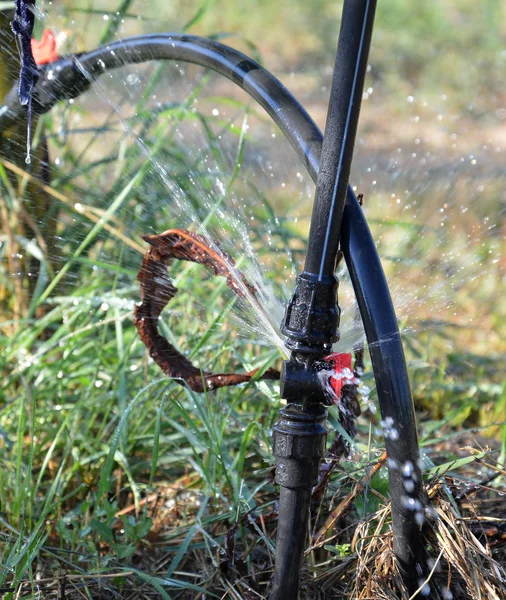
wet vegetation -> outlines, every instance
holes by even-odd
[[[200,266],[176,261],[168,271],[179,291],[159,321],[159,332],[192,363],[216,374],[280,368],[280,341],[275,329],[302,262],[314,188],[290,147],[257,107],[230,85],[194,66],[157,64],[123,69],[101,79],[82,99],[59,106],[36,123],[32,164],[25,164],[25,127],[21,124],[2,136],[0,166],[0,589],[4,598],[264,598],[272,572],[278,494],[272,481],[271,431],[280,400],[276,382],[255,380],[239,386],[198,393],[170,381],[150,358],[134,325],[135,304],[141,299],[137,277],[147,245],[141,237],[183,227],[217,240],[257,289],[261,312],[229,291],[225,279],[208,277]],[[380,2],[352,177],[378,243],[399,315],[418,414],[427,490],[435,508],[426,518],[431,552],[431,598],[504,598],[506,532],[504,521],[506,447],[505,206],[506,98],[502,82],[506,59],[505,4],[496,2],[404,2]],[[327,0],[282,2],[154,3],[118,0],[117,10],[108,2],[39,3],[38,33],[49,24],[64,33],[57,42],[68,51],[77,51],[120,36],[160,30],[222,35],[225,41],[260,59],[293,90],[323,127],[340,7]],[[403,598],[393,564],[382,423],[377,410],[368,352],[360,389],[361,414],[351,456],[334,467],[325,488],[314,495],[303,582],[306,598]],[[341,350],[349,350],[362,338],[345,269],[340,268],[343,315]],[[4,20],[2,27],[2,97],[16,76],[16,51]],[[339,428],[338,408],[332,407],[329,426]]]

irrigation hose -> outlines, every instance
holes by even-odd
[[[366,219],[352,189],[348,186],[341,231],[341,246],[359,306],[370,351],[383,424],[388,424],[385,433],[385,444],[389,459],[389,473],[392,510],[394,550],[407,590],[416,590],[419,578],[425,570],[423,537],[417,514],[425,507],[414,409],[400,333],[384,272]],[[108,70],[129,64],[157,60],[173,60],[190,62],[215,71],[237,84],[265,109],[290,142],[312,178],[316,182],[322,146],[322,135],[315,123],[294,97],[276,78],[247,56],[214,40],[179,34],[152,34],[118,41],[79,56],[64,59],[59,71],[70,87],[58,83],[58,73],[53,69],[50,81],[46,75],[52,70],[50,64],[42,74],[35,90],[35,101],[40,90],[46,90],[46,96],[32,107],[40,113],[49,110],[58,100],[77,96],[98,76]],[[19,106],[12,100],[0,108],[0,131],[11,123],[13,114],[20,115]],[[404,474],[407,468],[415,486],[406,491]]]
[[[304,268],[304,272],[316,275],[319,282],[334,275],[343,215],[359,117],[376,7],[376,0],[345,0],[342,11],[342,17],[321,156],[321,166],[317,180],[311,223]]]
[[[280,487],[279,512],[275,569],[270,600],[297,598],[304,542],[309,518],[308,501],[318,476],[318,466],[324,454],[326,431],[324,423],[327,416],[325,393],[322,388],[319,360],[331,353],[332,346],[339,337],[338,279],[335,275],[342,219],[345,206],[375,13],[376,0],[344,0],[340,30],[315,195],[303,272],[298,275],[292,297],[287,305],[281,331],[286,337],[286,345],[291,351],[290,359],[284,362],[281,373],[280,396],[287,401],[287,406],[279,411],[279,419],[273,428],[273,452],[276,462],[275,481]],[[318,420],[314,411],[320,412]],[[340,406],[341,415],[346,411]]]

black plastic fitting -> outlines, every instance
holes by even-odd
[[[340,312],[337,302],[338,279],[333,275],[327,276],[321,280],[313,273],[303,272],[297,278],[296,287],[291,300],[287,306],[285,316],[280,331],[288,338],[286,345],[292,352],[307,354],[319,354],[328,353],[333,343],[340,339],[338,331]]]
[[[280,397],[298,404],[318,403],[321,395],[321,390],[318,384],[315,371],[312,365],[305,362],[300,362],[293,360],[283,361],[280,378]]]
[[[333,401],[333,397],[327,397],[328,394],[319,373],[326,370],[329,375],[332,368],[331,363],[321,360],[301,361],[293,360],[284,361],[282,365],[280,380],[280,397],[287,400],[288,402],[307,406],[320,403],[327,405],[331,405]]]
[[[320,359],[329,352],[332,344],[339,337],[338,330],[340,312],[337,302],[338,279],[332,275],[319,281],[315,275],[304,272],[298,276],[295,292],[286,310],[282,331],[288,338],[286,344],[292,351],[291,360],[284,361],[280,379],[280,396],[287,401],[287,406],[279,411],[279,420],[273,428],[273,451],[276,462],[275,482],[280,486],[278,526],[276,546],[276,568],[269,600],[297,599],[298,595],[300,572],[308,522],[311,492],[318,479],[319,465],[325,451],[327,431],[324,424],[327,414],[325,405],[327,398],[318,373],[324,363]]]
[[[276,469],[275,480],[278,485],[292,489],[310,488],[317,483],[319,463],[325,451],[325,447],[327,431],[323,424],[327,414],[326,409],[320,405],[316,405],[313,410],[303,409],[301,405],[291,403],[279,411],[280,420],[276,423],[273,429],[273,451],[276,461]]]

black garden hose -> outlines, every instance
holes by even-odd
[[[416,515],[424,508],[424,501],[414,409],[401,339],[393,306],[381,263],[365,217],[352,189],[348,186],[341,230],[341,246],[360,309],[371,356],[383,422],[394,426],[387,429],[385,442],[389,458],[389,472],[395,554],[406,586],[411,591],[417,588],[419,578],[426,569],[422,566],[424,557],[423,536]],[[322,134],[307,112],[278,80],[249,57],[214,40],[179,34],[152,34],[118,41],[79,56],[62,59],[45,67],[35,89],[32,110],[39,114],[46,112],[61,99],[76,97],[99,75],[108,70],[129,64],[155,60],[187,61],[215,71],[239,85],[263,107],[283,132],[316,183],[322,144]],[[24,111],[12,94],[0,109],[0,132],[13,123]],[[415,487],[404,488],[404,477],[407,467],[411,478]]]
[[[376,0],[345,0],[344,3],[324,137],[319,172],[316,184],[315,196],[304,271],[317,276],[319,281],[326,277],[333,277],[340,236],[342,219],[346,199],[356,133],[360,110],[376,6]]]

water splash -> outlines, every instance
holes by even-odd
[[[280,352],[283,357],[288,355],[278,327],[283,313],[283,303],[276,296],[272,287],[267,284],[264,273],[257,260],[253,246],[250,242],[245,218],[230,217],[221,207],[229,191],[230,186],[225,187],[219,178],[215,180],[217,195],[208,206],[213,215],[223,222],[232,223],[234,229],[241,241],[241,250],[246,262],[246,273],[257,289],[257,296],[253,296],[243,283],[239,277],[234,278],[248,304],[248,309],[253,312],[254,318],[244,322],[249,330],[269,340]],[[208,226],[208,218],[202,219],[175,178],[171,176],[168,167],[160,161],[142,137],[136,133],[126,119],[122,118],[120,106],[108,95],[103,84],[99,81],[94,84],[94,89],[101,99],[105,100],[115,113],[119,115],[119,120],[127,135],[137,146],[153,167],[163,183],[169,195],[171,201],[197,229],[198,233],[205,236],[210,246],[217,250],[219,248]],[[86,77],[90,77],[78,60],[77,65]],[[132,80],[127,77],[126,81],[131,85]],[[232,273],[236,270],[229,264]],[[170,210],[174,212],[173,205]]]

